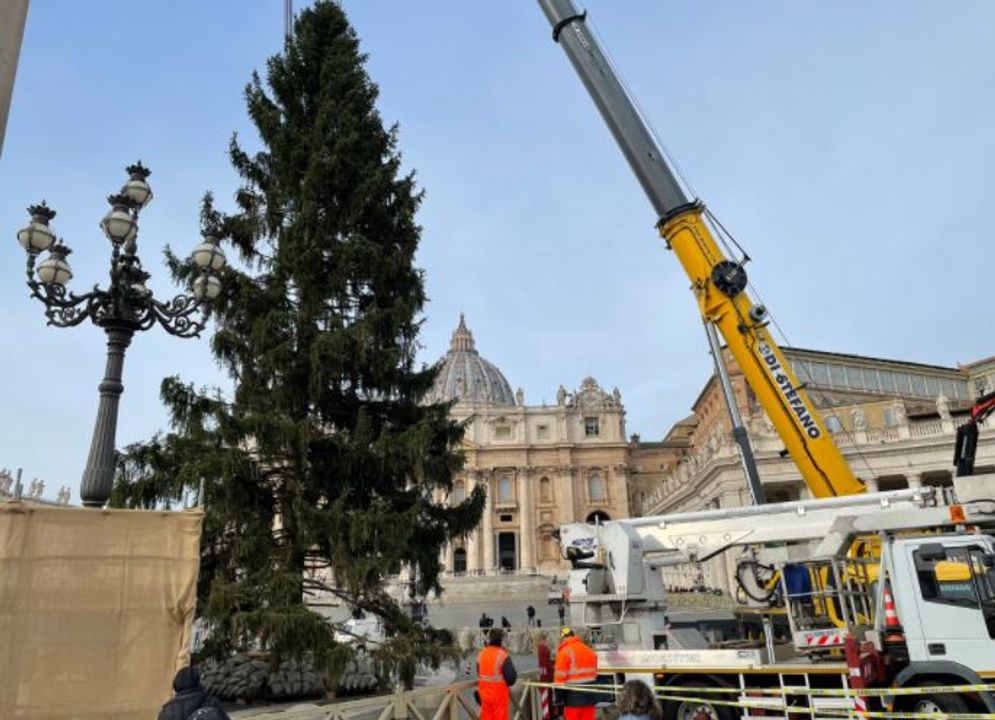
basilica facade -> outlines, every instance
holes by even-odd
[[[553,575],[565,567],[552,532],[564,522],[593,522],[629,516],[628,443],[625,433],[625,412],[618,389],[607,392],[592,377],[585,378],[575,390],[557,389],[555,405],[526,405],[522,389],[515,392],[500,370],[481,356],[462,315],[429,397],[430,402],[455,401],[451,416],[467,425],[463,445],[466,461],[450,496],[437,498],[444,502],[460,502],[478,485],[486,486],[486,505],[480,525],[471,535],[442,549],[443,568],[455,575],[483,575],[505,572],[534,572]]]

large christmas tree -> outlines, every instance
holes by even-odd
[[[200,588],[200,613],[210,624],[209,652],[227,655],[259,637],[278,656],[293,654],[329,664],[334,656],[333,627],[305,606],[310,592],[324,589],[350,604],[383,617],[394,639],[380,651],[384,661],[409,673],[415,659],[437,660],[442,649],[383,589],[386,577],[408,569],[416,598],[438,589],[439,555],[443,543],[472,531],[484,508],[482,491],[451,507],[436,500],[448,491],[463,459],[457,450],[463,429],[448,418],[448,406],[419,402],[434,381],[434,370],[416,366],[415,354],[424,294],[422,272],[412,264],[421,232],[414,218],[422,197],[411,173],[402,172],[395,125],[386,130],[376,109],[377,88],[367,76],[355,33],[337,3],[321,2],[301,12],[284,53],[268,60],[266,85],[255,75],[246,90],[248,112],[260,135],[262,150],[253,153],[233,138],[229,157],[244,182],[236,195],[237,213],[221,214],[206,196],[202,213],[205,226],[239,253],[241,270],[229,271],[217,309],[212,351],[234,383],[230,396],[167,378],[162,391],[173,420],[173,431],[130,449],[124,454],[114,502],[144,508],[174,502],[204,483],[206,515]],[[173,259],[174,276],[188,282],[192,270]]]

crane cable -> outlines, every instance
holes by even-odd
[[[670,152],[644,110],[637,97],[631,90],[628,82],[608,50],[608,46],[590,21],[585,20],[584,24],[597,42],[609,66],[617,78],[625,94],[635,109],[638,116],[651,135],[668,166],[673,169],[686,190],[689,197],[696,198],[697,194],[682,168]]]
[[[607,45],[593,24],[585,19],[584,23],[599,45],[609,66],[615,74],[623,90],[636,110],[637,114],[650,133],[664,158],[686,189],[690,198],[698,198],[697,193],[680,164],[670,152],[634,93],[630,91],[630,86],[608,49]],[[750,261],[751,257],[732,233],[728,231],[711,210],[705,205],[705,217],[711,221],[720,245],[734,262],[741,266]],[[748,288],[761,304],[768,308],[768,317],[782,340],[784,347],[793,348],[785,333],[752,283],[748,281]],[[874,474],[869,462],[856,443],[852,442],[855,453],[866,468],[870,476]],[[827,407],[831,407],[823,391],[813,388],[809,393]],[[845,434],[853,441],[852,433],[844,429]],[[804,436],[801,441],[808,448]]]
[[[790,349],[794,348],[784,331],[752,282],[748,281],[747,286],[750,292],[760,304],[767,308],[767,316],[783,342],[783,346]],[[713,221],[723,246],[729,253],[731,249],[725,239],[726,237],[742,252],[744,261],[749,260],[749,256],[736,239],[715,216],[712,212],[706,209],[706,213],[709,219]],[[844,428],[843,432],[845,436],[849,438],[854,452],[868,472],[869,476],[873,476],[874,472],[867,457],[856,442],[852,432]],[[825,392],[815,387],[810,388],[806,387],[813,399],[822,403],[823,407],[832,407]],[[803,381],[806,386],[814,378],[808,377]]]

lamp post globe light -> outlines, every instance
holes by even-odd
[[[137,253],[138,220],[140,211],[152,200],[152,191],[147,181],[150,171],[139,162],[127,168],[129,178],[119,193],[108,198],[111,208],[99,225],[111,244],[110,279],[106,289],[97,285],[89,292],[77,294],[66,288],[73,275],[67,257],[71,251],[55,234],[50,225],[57,213],[44,203],[29,207],[30,223],[17,233],[17,239],[27,253],[27,282],[31,296],[43,302],[49,326],[73,327],[88,319],[106,332],[108,348],[104,380],[99,384],[99,404],[88,458],[81,485],[81,499],[85,506],[102,507],[111,495],[115,466],[115,440],[119,401],[123,391],[122,374],[125,351],[136,331],[147,330],[157,323],[171,335],[186,338],[197,337],[206,325],[211,301],[219,295],[222,288],[218,275],[226,265],[225,257],[215,236],[207,235],[190,257],[198,271],[188,294],[180,294],[165,302],[156,300],[145,284],[150,276],[143,269]],[[47,251],[47,256],[39,261],[40,256]]]

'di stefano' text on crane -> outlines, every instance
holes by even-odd
[[[818,424],[812,416],[787,373],[780,363],[772,348],[766,343],[759,343],[758,349],[771,376],[777,385],[782,395],[797,416],[801,425],[809,437],[817,440],[821,435]]]

